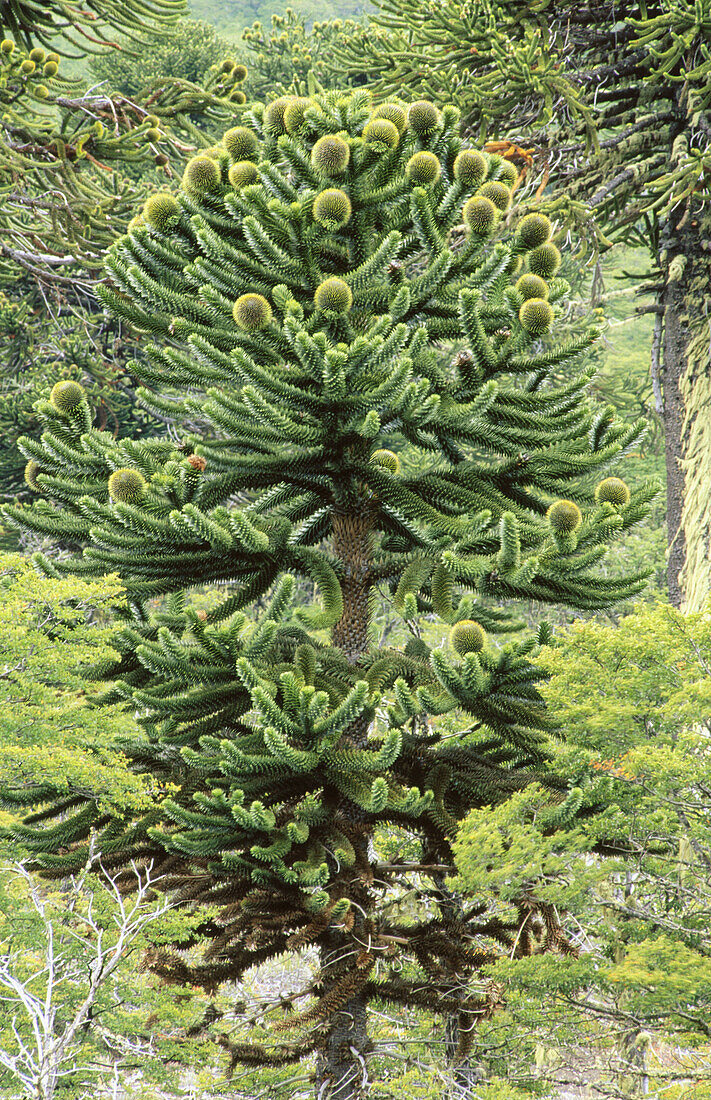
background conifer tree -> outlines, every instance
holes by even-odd
[[[2,510],[10,524],[53,537],[66,553],[37,563],[49,574],[120,575],[129,599],[115,643],[121,657],[101,671],[140,714],[146,737],[123,746],[134,769],[170,786],[171,795],[143,815],[112,818],[80,792],[53,800],[47,787],[5,789],[4,805],[32,812],[13,832],[51,876],[83,865],[93,835],[105,867],[131,878],[130,861],[151,861],[180,904],[210,907],[201,931],[205,950],[200,962],[166,946],[152,956],[153,969],[168,979],[214,989],[262,961],[314,944],[320,955],[320,973],[247,1039],[223,1038],[234,1062],[280,1065],[316,1052],[316,1094],[342,1100],[365,1094],[369,1002],[424,1007],[458,1018],[456,1059],[465,1061],[476,1019],[494,1006],[469,988],[469,978],[501,948],[518,955],[540,949],[533,933],[535,900],[522,898],[517,920],[501,921],[485,906],[453,903],[446,883],[458,821],[473,807],[499,803],[537,777],[546,783],[546,736],[552,725],[535,685],[541,674],[527,660],[536,638],[497,645],[493,636],[518,628],[512,603],[525,599],[592,610],[638,592],[639,578],[613,578],[599,569],[611,538],[641,517],[652,491],[599,475],[642,431],[591,405],[586,393],[590,375],[575,366],[597,331],[556,341],[555,319],[568,294],[546,216],[511,216],[517,173],[502,159],[462,146],[457,110],[427,102],[373,106],[366,91],[274,99],[187,164],[180,191],[155,194],[107,259],[110,283],[102,295],[115,313],[154,338],[142,399],[149,407],[185,424],[183,440],[116,440],[95,427],[83,387],[63,380],[37,408],[47,426],[40,442],[22,442],[38,502]],[[418,916],[398,919],[380,906],[385,892],[404,880],[418,897]],[[406,625],[406,645],[380,644],[373,625],[378,606]],[[209,612],[194,612],[185,593],[201,585],[220,585],[221,598]],[[431,651],[419,629],[428,616],[448,627],[449,644]],[[297,578],[313,583],[319,605],[289,609]],[[549,946],[561,949],[561,933],[546,910]],[[387,857],[381,845],[383,826],[398,839]]]
[[[97,407],[98,423],[120,434],[165,431],[165,424],[136,411],[130,380],[131,367],[142,347],[117,320],[107,318],[92,289],[102,277],[105,249],[124,232],[137,207],[161,181],[173,179],[196,149],[209,147],[235,119],[246,98],[240,86],[247,71],[223,52],[218,64],[211,64],[226,43],[186,20],[167,31],[156,24],[158,7],[142,6],[142,48],[149,51],[150,65],[138,60],[136,41],[125,40],[123,49],[105,49],[94,59],[101,88],[68,74],[66,58],[37,45],[24,48],[9,37],[0,41],[0,104],[4,120],[0,132],[0,284],[0,484],[0,499],[11,499],[30,492],[23,479],[24,464],[16,446],[18,437],[38,430],[32,406],[52,375],[84,381]],[[183,69],[176,71],[175,53],[182,50]],[[76,15],[81,29],[81,11],[70,6],[65,13]]]
[[[25,273],[47,290],[86,290],[103,275],[103,253],[123,231],[148,187],[173,176],[174,168],[181,172],[188,154],[209,145],[235,120],[246,97],[239,87],[247,72],[230,57],[206,72],[201,85],[165,72],[159,81],[154,68],[143,74],[152,81],[141,97],[122,94],[109,84],[92,94],[83,80],[66,74],[66,62],[58,54],[36,47],[26,50],[8,38],[0,41],[0,106],[3,110],[3,124],[0,130],[0,186],[4,198],[0,215],[0,282],[12,285]]]
[[[89,61],[90,72],[97,81],[105,82],[114,91],[133,98],[142,98],[142,94],[173,78],[195,84],[203,84],[213,65],[219,70],[222,62],[228,58],[231,51],[230,43],[219,35],[210,23],[187,18],[180,20],[167,36],[161,29],[150,28],[142,34],[140,42],[124,41],[120,50],[106,50]],[[220,71],[222,78],[227,74]]]
[[[269,27],[257,21],[242,31],[241,39],[247,54],[246,59],[249,71],[249,89],[253,99],[272,97],[276,94],[308,94],[309,79],[317,81],[321,89],[344,87],[344,78],[332,63],[334,49],[343,46],[352,35],[359,36],[362,30],[361,24],[351,19],[334,19],[310,21],[302,8],[297,11],[287,6],[284,14],[272,14]],[[347,83],[354,85],[364,84],[362,74],[351,73]]]

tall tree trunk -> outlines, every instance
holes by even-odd
[[[327,1034],[319,1053],[317,1064],[317,1100],[361,1100],[366,1094],[368,1079],[366,1059],[371,1047],[367,1029],[367,998],[357,988],[353,995],[332,1013]],[[321,961],[320,984],[327,997],[330,990],[336,995],[343,981],[351,979],[356,983],[360,981],[359,960],[363,953],[362,946],[357,943],[357,924],[350,933],[332,932],[322,942],[320,951]]]
[[[669,597],[672,604],[690,611],[701,611],[711,595],[711,492],[711,380],[709,311],[711,276],[711,261],[707,241],[711,217],[683,209],[672,213],[663,243],[665,282],[664,295],[663,376],[664,392],[663,413],[667,476],[668,572]]]
[[[341,585],[344,603],[343,615],[333,630],[333,643],[341,649],[351,663],[355,663],[367,651],[369,626],[369,595],[371,586],[372,540],[373,519],[367,501],[353,503],[351,509],[334,515],[332,523],[333,548],[341,567]]]
[[[329,1024],[317,1061],[316,1100],[362,1100],[368,1088],[367,1058],[372,1045],[367,1032],[367,999],[362,989],[374,963],[369,947],[373,937],[372,898],[369,889],[370,878],[369,843],[372,831],[365,814],[345,798],[337,807],[356,851],[356,865],[335,875],[343,881],[343,893],[354,901],[352,926],[348,929],[330,929],[321,937],[319,982],[322,995],[334,1001]],[[333,516],[332,545],[340,564],[344,607],[343,614],[333,631],[333,641],[353,665],[367,651],[369,636],[369,602],[371,579],[373,519],[368,500],[348,502],[351,506]],[[361,748],[367,741],[368,722],[361,719],[354,723],[343,739]]]
[[[469,991],[471,972],[462,971],[452,973],[452,990],[461,996],[461,1010],[448,1014],[445,1023],[445,1054],[451,1075],[451,1084],[446,1093],[446,1100],[473,1100],[475,1085],[481,1085],[486,1075],[476,1063],[476,1055],[473,1049],[477,1017],[471,1010],[472,1006]],[[461,925],[464,909],[462,896],[450,890],[445,876],[432,876],[439,893],[438,903],[443,919],[451,921],[452,928],[461,938],[462,930]]]
[[[461,1055],[461,1051],[471,1040],[469,1033],[477,1024],[472,1014],[458,1013],[448,1016],[445,1025],[445,1053],[451,1070],[452,1082],[446,1094],[446,1100],[474,1100],[476,1086],[481,1086],[485,1078],[485,1074],[475,1062],[471,1054]]]
[[[684,599],[679,577],[685,561],[686,546],[682,518],[685,478],[681,463],[683,454],[682,431],[684,420],[684,406],[680,384],[686,369],[686,329],[684,323],[684,301],[683,288],[680,282],[667,281],[663,295],[664,323],[662,348],[663,418],[665,446],[666,480],[667,554],[667,576],[669,599],[673,606],[680,607]]]

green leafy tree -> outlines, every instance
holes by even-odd
[[[152,1089],[167,1097],[184,1096],[187,1089],[199,1089],[206,1098],[224,1095],[215,1046],[205,1041],[204,1023],[223,1014],[200,993],[175,995],[159,989],[154,979],[140,970],[140,955],[167,935],[191,937],[196,921],[189,913],[176,914],[160,892],[160,881],[152,877],[150,867],[141,867],[138,889],[127,899],[109,873],[91,873],[86,869],[58,884],[49,885],[32,874],[22,862],[10,861],[0,865],[0,946],[0,1097],[10,1100],[20,1093],[29,1100],[49,1100],[58,1096],[84,1097]],[[256,1092],[230,1092],[240,1100]]]
[[[179,905],[219,907],[201,928],[206,954],[198,961],[166,947],[152,956],[153,969],[168,979],[213,990],[259,963],[313,945],[321,958],[317,978],[276,1005],[270,1022],[224,1040],[234,1064],[288,1065],[316,1052],[316,1093],[341,1100],[365,1094],[371,1000],[457,1016],[456,1059],[465,1061],[474,1018],[489,1005],[468,982],[487,959],[473,945],[486,928],[514,954],[531,949],[516,920],[491,925],[481,906],[459,906],[445,888],[458,822],[471,807],[496,804],[543,773],[548,718],[536,687],[532,637],[500,647],[489,637],[518,627],[508,604],[520,598],[593,610],[639,591],[640,577],[605,577],[598,568],[612,536],[639,520],[654,489],[598,476],[640,434],[586,397],[591,373],[575,364],[598,335],[593,327],[560,342],[551,332],[567,294],[549,220],[535,212],[507,225],[515,174],[504,160],[461,145],[457,110],[424,102],[373,107],[367,91],[279,98],[255,110],[212,151],[187,163],[180,192],[155,194],[107,259],[110,282],[101,295],[118,315],[154,337],[142,400],[185,426],[183,440],[116,441],[96,428],[82,387],[61,381],[36,409],[47,425],[41,441],[22,440],[40,501],[2,510],[11,525],[51,537],[71,554],[37,560],[49,575],[119,573],[129,599],[115,643],[122,656],[102,672],[119,683],[108,699],[130,698],[147,733],[124,747],[138,773],[173,784],[176,793],[143,816],[108,817],[86,796],[67,814],[41,788],[42,824],[29,820],[12,831],[52,876],[83,866],[94,834],[105,866],[131,879],[131,861],[151,859]],[[393,876],[407,876],[433,904],[400,921],[381,906]],[[408,629],[404,646],[379,644],[372,627],[378,604]],[[204,585],[225,586],[216,606],[201,615],[185,606],[184,590]],[[430,614],[449,628],[449,648],[429,649],[419,625]],[[288,612],[296,577],[316,587],[321,603]],[[387,825],[401,838],[390,859],[376,849],[377,830]],[[445,364],[434,349],[445,343],[456,353]]]
[[[91,1025],[95,1017],[102,1017],[103,1038],[110,1046],[112,1008],[125,992],[119,980],[118,969],[140,950],[147,929],[166,912],[166,902],[155,902],[155,885],[148,874],[143,874],[135,895],[127,901],[112,882],[92,882],[86,872],[52,895],[20,864],[0,867],[3,882],[0,888],[0,1001],[3,1005],[2,1044],[0,1048],[0,1089],[10,1096],[19,1086],[28,1100],[52,1100],[70,1088],[80,1095],[99,1083],[103,1066],[98,1050],[92,1045]]]
[[[708,252],[711,114],[709,110],[711,7],[709,0],[662,0],[656,2],[605,0],[557,4],[508,0],[423,5],[416,0],[383,0],[373,21],[378,33],[365,28],[333,56],[333,69],[366,70],[381,96],[407,87],[413,97],[434,92],[451,98],[463,111],[466,128],[484,140],[509,143],[511,156],[525,155],[541,168],[546,210],[599,234],[602,247],[617,239],[649,248],[652,271],[637,283],[653,289],[655,325],[651,370],[666,441],[669,594],[674,604],[699,611],[709,597],[711,524],[707,490],[711,444],[708,322],[711,263]]]
[[[106,610],[119,601],[122,590],[115,577],[98,580],[54,579],[39,576],[28,560],[19,555],[4,554],[0,556],[0,652],[0,783],[14,790],[22,805],[34,800],[37,783],[73,801],[74,792],[82,789],[116,812],[124,805],[143,810],[150,804],[150,789],[130,768],[111,740],[130,735],[135,728],[133,719],[119,708],[91,709],[92,697],[98,693],[87,685],[85,673],[93,661],[111,659]],[[90,607],[94,617],[104,616],[103,627],[90,620]]]
[[[190,938],[197,920],[189,913],[159,915],[164,906],[149,899],[144,866],[140,897],[124,901],[105,877],[103,883],[82,868],[74,880],[48,887],[17,863],[0,867],[0,1095],[9,1099],[19,1094],[48,1100],[54,1089],[84,1097],[97,1083],[109,1089],[116,1078],[130,1086],[133,1065],[140,1064],[144,1080],[170,1091],[178,1063],[212,1081],[217,1073],[214,1049],[207,1049],[198,1022],[210,1006],[201,993],[169,999],[148,977],[137,975],[137,955],[166,936]],[[121,600],[122,589],[115,577],[88,580],[45,578],[20,554],[1,554],[0,563],[0,785],[15,792],[16,806],[35,802],[39,783],[72,807],[80,793],[98,800],[106,814],[144,813],[165,793],[130,768],[117,742],[136,733],[135,719],[118,705],[95,707],[98,686],[87,682],[86,671],[98,660],[111,659],[109,610]],[[3,842],[1,856],[9,861],[20,854],[10,842]],[[12,816],[4,810],[0,820],[7,825]],[[158,885],[148,870],[151,890]],[[156,924],[147,940],[147,927]],[[195,1036],[184,1038],[192,1026]]]
[[[576,623],[535,661],[550,675],[541,692],[566,729],[566,741],[556,749],[555,769],[568,776],[571,790],[564,803],[553,804],[549,793],[534,785],[487,814],[475,809],[463,823],[455,847],[464,885],[474,899],[495,896],[514,909],[525,892],[562,913],[563,927],[580,952],[508,961],[502,957],[492,969],[493,979],[503,984],[508,1018],[493,1035],[479,1035],[485,1051],[490,1041],[499,1045],[499,1069],[508,1062],[513,1076],[530,1077],[534,1059],[536,1088],[545,1080],[553,1091],[594,1078],[597,1094],[621,1097],[641,1095],[703,1096],[708,1078],[708,1018],[711,994],[709,884],[711,857],[708,738],[711,634],[707,615],[682,615],[667,605],[641,605],[616,626],[593,621]],[[594,1058],[581,1064],[579,1035],[589,1035]]]

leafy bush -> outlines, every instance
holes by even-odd
[[[707,1077],[708,1016],[711,1011],[711,762],[708,715],[711,707],[711,620],[707,614],[685,616],[664,604],[641,605],[616,627],[593,621],[576,623],[534,661],[551,676],[541,690],[566,735],[554,758],[569,793],[557,799],[534,785],[490,811],[473,810],[464,821],[455,848],[462,881],[474,904],[498,892],[502,920],[522,893],[561,916],[572,950],[560,945],[546,957],[500,958],[489,970],[508,1006],[499,1024],[498,1041],[509,1054],[511,1075],[524,1074],[536,1058],[535,1080],[555,1089],[594,1077],[600,1095],[633,1096],[643,1077],[649,1077],[651,1094],[677,1081],[689,1087]],[[590,1060],[581,1059],[580,1035],[588,1036]],[[551,933],[544,920],[538,931],[541,947]],[[696,1066],[678,1045],[699,1050]]]

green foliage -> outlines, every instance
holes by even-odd
[[[657,10],[638,3],[588,5],[581,10],[573,4],[540,5],[535,0],[522,4],[517,0],[466,6],[448,2],[430,10],[414,0],[381,0],[367,27],[334,52],[333,66],[371,73],[377,96],[399,94],[404,87],[412,97],[436,94],[451,98],[461,108],[467,127],[484,139],[507,139],[519,134],[546,149],[552,144],[574,141],[584,155],[572,175],[567,165],[560,181],[554,179],[556,208],[571,214],[579,199],[597,192],[595,207],[601,232],[644,234],[640,217],[671,208],[706,189],[707,150],[685,134],[678,137],[672,157],[661,153],[661,145],[670,152],[676,134],[669,111],[678,89],[675,65],[682,68],[688,83],[679,103],[692,129],[708,108],[708,60],[691,61],[708,30],[711,8],[707,0],[684,0]],[[594,95],[599,82],[606,81],[610,50],[620,49],[631,64],[610,87],[603,104]],[[615,134],[600,147],[599,134]],[[571,19],[576,31],[570,39]]]
[[[348,42],[351,36],[360,32],[359,24],[350,19],[321,20],[323,9],[313,13],[319,17],[309,28],[307,16],[302,5],[298,12],[287,6],[284,14],[271,14],[268,29],[258,20],[244,30],[241,37],[248,52],[249,87],[256,99],[287,92],[294,92],[301,96],[309,91],[309,77],[325,89],[343,85],[342,76],[333,72],[332,57],[333,49]],[[360,74],[355,74],[351,83],[363,83]]]
[[[94,0],[90,11],[74,0],[48,0],[39,8],[28,0],[7,0],[0,14],[0,30],[25,44],[29,50],[34,41],[54,47],[58,39],[64,44],[86,51],[88,41],[100,46],[111,46],[111,41],[100,37],[113,30],[135,33],[143,30],[147,22],[170,27],[185,13],[185,0],[124,0],[118,4],[110,0]]]
[[[10,292],[0,292],[0,483],[0,496],[6,500],[28,497],[28,488],[37,491],[37,485],[28,480],[25,473],[26,462],[17,447],[17,439],[24,434],[39,434],[42,425],[34,408],[38,395],[47,395],[59,380],[80,383],[87,391],[99,425],[113,432],[131,431],[137,438],[156,431],[155,423],[138,408],[128,372],[141,354],[140,344],[122,331],[120,326],[87,310],[70,307],[68,303],[57,304],[55,312],[48,316],[44,301],[26,279],[18,279]]]
[[[62,64],[54,77],[46,81],[20,48],[0,55],[0,102],[7,122],[0,137],[0,191],[4,194],[1,221],[4,246],[0,272],[1,282],[13,283],[19,269],[35,276],[48,266],[46,278],[63,283],[68,270],[84,262],[95,270],[100,266],[96,247],[112,239],[111,219],[115,219],[117,231],[127,223],[134,194],[121,177],[109,184],[105,167],[112,164],[152,163],[155,154],[146,145],[146,110],[116,111],[109,102],[97,105],[96,114],[87,113],[81,105],[82,84],[65,76]],[[56,192],[66,195],[64,201],[53,203],[46,198]],[[32,72],[22,71],[25,63],[32,66]],[[58,103],[66,104],[63,119]],[[46,265],[44,255],[51,257]]]
[[[99,710],[90,706],[97,693],[86,688],[86,671],[92,662],[110,657],[108,628],[91,622],[87,609],[101,613],[118,602],[122,589],[115,578],[92,581],[50,578],[39,575],[30,562],[17,555],[1,555],[0,562],[0,649],[4,657],[0,679],[0,783],[14,792],[10,805],[23,806],[35,798],[38,785],[66,796],[81,790],[92,793],[104,809],[127,807],[134,811],[148,804],[149,787],[131,771],[116,744],[119,737],[131,735],[135,728],[133,720],[117,707]]]
[[[189,150],[211,145],[215,124],[222,133],[246,98],[234,89],[245,71],[235,64],[227,75],[214,66],[199,73],[200,83],[191,82],[186,76],[173,75],[172,54],[154,44],[172,41],[159,35],[146,48],[149,64],[129,51],[119,54],[139,85],[128,96],[110,84],[110,73],[101,94],[93,97],[91,110],[86,109],[87,82],[67,76],[61,59],[57,73],[42,72],[20,47],[0,53],[0,104],[6,121],[0,139],[0,192],[3,197],[0,230],[4,243],[0,267],[0,283],[12,286],[21,272],[53,289],[70,290],[74,298],[100,277],[102,250],[124,230],[139,201],[150,189],[155,166],[171,178],[171,158],[181,167]],[[122,70],[114,74],[121,88],[126,82]],[[180,36],[174,47],[182,55],[185,44]],[[81,12],[72,5],[71,12],[81,21]],[[105,56],[94,63],[111,66]]]
[[[168,937],[189,940],[196,927],[190,915],[171,912],[158,892],[160,887],[143,868],[137,890],[127,900],[111,877],[83,872],[53,889],[37,880],[20,862],[0,866],[0,993],[4,1008],[0,1022],[0,1095],[8,1098],[19,1093],[51,1100],[58,1096],[82,1096],[120,1084],[130,1090],[139,1078],[142,1088],[160,1089],[170,1095],[179,1095],[178,1075],[209,1083],[218,1072],[206,1033],[210,1020],[219,1019],[228,1006],[219,1009],[198,994],[174,997],[158,991],[141,971],[139,959]],[[192,1037],[177,1041],[180,1030],[192,1030]]]
[[[83,793],[68,814],[40,787],[41,820],[27,819],[9,829],[49,876],[63,875],[90,860],[94,835],[105,865],[128,877],[131,859],[153,860],[180,906],[219,906],[219,918],[200,926],[204,955],[165,948],[151,960],[161,977],[213,991],[256,964],[313,945],[322,958],[317,982],[291,996],[262,1029],[224,1041],[234,1064],[287,1065],[319,1049],[328,1074],[342,1082],[363,1068],[357,1056],[333,1062],[339,1007],[349,1004],[348,1044],[367,1054],[366,1007],[372,1001],[470,1016],[481,1008],[481,989],[468,983],[490,957],[472,949],[482,912],[453,909],[437,882],[451,862],[458,821],[473,807],[497,806],[538,779],[541,799],[566,783],[546,770],[547,738],[556,725],[541,705],[535,636],[501,645],[496,636],[519,629],[509,604],[523,599],[595,610],[639,592],[640,576],[604,576],[601,567],[611,539],[643,517],[654,487],[638,485],[624,507],[596,503],[592,484],[641,433],[593,407],[580,357],[598,336],[592,327],[569,339],[526,331],[515,281],[526,250],[515,226],[500,218],[488,237],[464,230],[461,213],[482,182],[454,176],[462,148],[457,110],[418,102],[405,127],[374,113],[367,91],[315,94],[292,133],[285,127],[290,96],[255,105],[242,119],[257,137],[259,182],[235,190],[229,179],[231,153],[222,144],[197,157],[174,196],[180,212],[164,229],[139,221],[110,250],[102,299],[117,315],[151,337],[141,400],[181,426],[181,440],[119,440],[42,401],[43,439],[21,441],[43,496],[33,507],[7,506],[2,513],[12,527],[48,536],[69,552],[39,559],[48,576],[119,574],[128,594],[113,642],[120,656],[96,673],[116,682],[105,698],[134,708],[146,733],[123,746],[136,773],[175,788],[156,808],[106,821]],[[436,887],[436,900],[411,922],[390,919],[380,903],[402,861],[383,863],[375,846],[380,831],[399,828]],[[415,636],[405,646],[378,645],[372,630],[377,607],[401,626],[437,616],[454,630],[452,654]],[[348,196],[351,218],[323,225],[313,217],[319,195],[335,190]],[[512,955],[531,947],[514,918],[491,927],[494,940]],[[421,153],[436,158],[442,173],[425,187],[414,186],[407,166]],[[575,531],[553,531],[545,514],[561,496],[576,515]],[[221,587],[215,606],[201,615],[187,605],[185,592],[210,584]],[[483,154],[487,180],[511,196],[499,159]],[[545,304],[553,316],[566,307],[567,283],[556,281]],[[314,586],[314,606],[293,608],[295,584]],[[130,478],[131,499],[116,492],[117,475]],[[458,354],[445,360],[434,351],[443,343]]]
[[[708,249],[711,146],[711,59],[708,53],[711,0],[680,0],[659,4],[602,0],[593,4],[541,3],[537,0],[491,0],[464,5],[452,0],[430,7],[413,0],[381,0],[371,23],[333,52],[333,69],[370,72],[376,96],[435,94],[450,96],[462,112],[466,129],[524,167],[529,181],[537,180],[536,204],[577,232],[589,251],[607,249],[614,240],[646,248],[650,254],[656,315],[653,361],[656,409],[666,424],[669,510],[668,581],[671,600],[698,611],[711,593],[711,517],[707,492],[711,438],[708,325],[711,260]],[[560,260],[550,242],[529,258],[530,270],[547,280],[553,276]],[[665,368],[658,367],[662,347]]]
[[[112,90],[130,98],[137,98],[168,77],[198,85],[203,85],[213,66],[217,67],[231,52],[231,45],[220,36],[211,24],[197,20],[181,19],[168,35],[161,33],[142,35],[138,41],[125,40],[120,43],[122,49],[106,51],[90,59],[90,72],[96,81],[106,82]]]
[[[594,383],[594,389],[602,403],[612,405],[622,417],[643,417],[648,425],[648,431],[640,446],[629,452],[617,467],[618,476],[630,484],[639,478],[654,478],[664,484],[666,480],[663,428],[649,372],[649,356],[654,334],[654,316],[646,312],[652,299],[648,293],[642,294],[634,288],[647,274],[649,266],[646,252],[617,245],[594,268],[589,292],[594,301],[603,307],[608,322],[603,347],[596,356],[599,372]],[[656,598],[667,598],[665,502],[661,497],[654,504],[647,520],[624,540],[621,554],[627,568],[654,563],[655,574],[650,581],[650,590]]]
[[[152,15],[180,10],[176,5],[98,5],[95,14],[112,18],[111,25],[149,36],[139,57],[134,37],[94,60],[99,67],[113,58],[117,85],[121,85],[121,62],[143,87],[154,77],[162,79],[141,96],[132,85],[130,98],[107,83],[87,101],[87,83],[68,76],[66,60],[37,46],[28,53],[9,39],[0,53],[0,101],[5,121],[0,140],[0,235],[3,241],[0,282],[6,289],[0,301],[0,494],[3,498],[26,497],[29,489],[36,490],[33,477],[25,480],[16,442],[21,433],[31,434],[39,427],[32,405],[56,382],[85,384],[98,411],[100,426],[118,432],[129,422],[136,437],[157,427],[136,406],[129,373],[141,351],[137,341],[105,317],[91,290],[102,274],[102,250],[123,231],[143,200],[145,217],[155,227],[168,229],[175,214],[174,199],[165,192],[150,196],[160,173],[164,181],[183,165],[187,154],[211,143],[215,123],[221,131],[235,117],[234,88],[246,73],[232,62],[229,74],[206,70],[210,63],[192,39],[205,39],[205,29],[180,23],[172,36],[156,28]],[[70,3],[62,8],[68,38],[74,24],[78,41],[89,43],[81,7]],[[36,26],[41,36],[59,14],[51,4]],[[203,67],[190,42],[205,61],[202,86],[188,82]],[[101,23],[94,27],[94,44],[101,43]],[[177,52],[184,61],[179,75],[174,71]],[[113,76],[96,71],[105,82]]]
[[[504,985],[509,1017],[503,1025],[512,1054],[531,1031],[542,1045],[573,1048],[584,1033],[600,1048],[598,1088],[635,1096],[635,1073],[649,1076],[651,1095],[679,1081],[691,1090],[698,1073],[677,1045],[706,1049],[711,991],[709,964],[709,873],[711,846],[707,722],[710,691],[711,626],[707,615],[684,616],[664,604],[641,605],[615,627],[595,621],[575,623],[556,644],[543,650],[536,662],[551,676],[541,690],[566,731],[566,741],[556,749],[554,768],[567,778],[568,794],[555,798],[533,785],[494,809],[471,811],[454,846],[463,884],[477,900],[496,896],[515,910],[521,894],[564,915],[563,927],[576,949],[556,947],[547,959],[532,956],[510,961],[501,954],[490,975]],[[636,1063],[628,1042],[648,1033],[649,1054]],[[523,929],[545,947],[554,931],[548,923],[536,932],[533,919]],[[553,1088],[557,1082],[554,1059],[540,1072]],[[668,1045],[669,1057],[658,1060],[650,1053]],[[705,1076],[702,1061],[697,1062],[699,1080]],[[583,1084],[590,1067],[579,1070]],[[558,1065],[567,1065],[564,1049]]]

